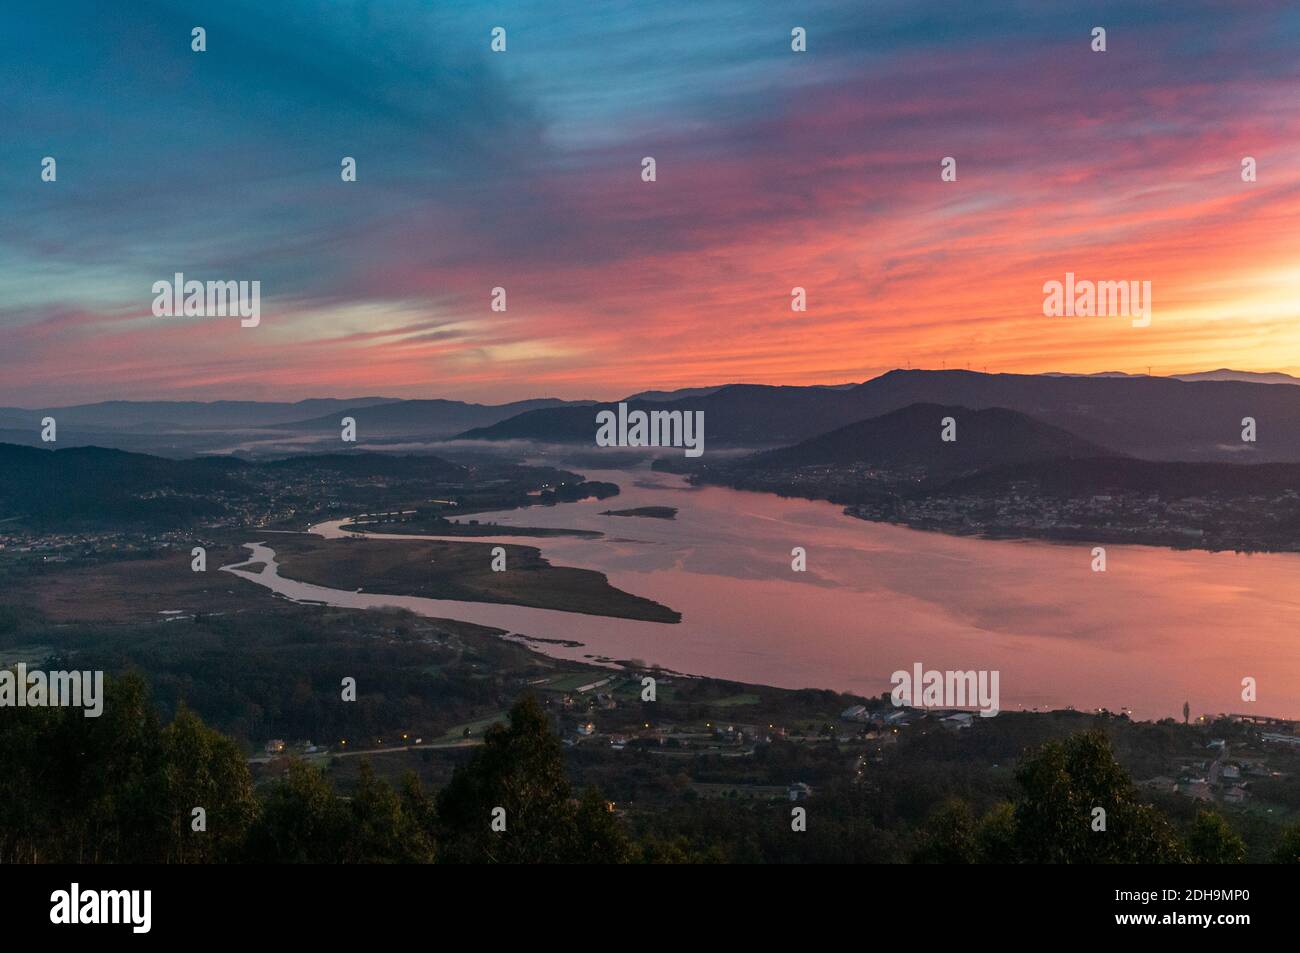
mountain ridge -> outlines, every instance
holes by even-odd
[[[940,371],[895,370],[847,389],[745,384],[726,385],[707,395],[664,402],[629,402],[630,409],[705,411],[706,446],[765,448],[788,446],[835,429],[921,402],[977,409],[1003,406],[1125,455],[1161,460],[1240,460],[1248,455],[1252,462],[1300,462],[1300,389],[1243,381],[1189,381],[1152,377],[1085,377],[991,374],[960,370]],[[526,440],[563,444],[594,443],[596,411],[616,408],[613,402],[578,408],[541,409],[457,435],[464,440]],[[1248,416],[1257,420],[1259,437],[1253,444],[1241,441],[1242,420]]]

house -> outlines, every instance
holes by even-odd
[[[1140,786],[1163,792],[1173,793],[1177,793],[1178,789],[1178,784],[1173,778],[1165,776],[1158,776],[1139,782]]]
[[[593,723],[587,722],[589,723],[580,724],[576,730],[579,735],[590,736],[594,733],[595,727]]]
[[[281,739],[271,739],[265,743],[265,753],[269,755],[274,755],[283,753],[286,748],[286,742]]]
[[[868,716],[868,711],[865,705],[855,705],[843,711],[840,715],[840,720],[851,721],[865,721]]]
[[[1212,795],[1208,785],[1204,780],[1180,781],[1179,788],[1179,792],[1196,800],[1212,800]]]
[[[796,782],[789,785],[787,789],[787,793],[789,801],[796,801],[810,797],[812,794],[812,790],[810,786],[802,782]]]
[[[883,716],[882,723],[886,727],[895,729],[909,726],[912,712],[905,708],[900,708],[889,712]]]
[[[955,729],[967,729],[971,727],[973,723],[974,717],[973,713],[967,712],[957,712],[941,719],[941,724],[945,727]]]
[[[1267,743],[1277,743],[1289,745],[1293,747],[1300,747],[1300,736],[1288,735],[1272,732],[1266,732],[1261,735],[1263,741]]]

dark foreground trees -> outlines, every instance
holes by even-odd
[[[182,708],[171,724],[161,727],[141,677],[127,676],[106,682],[103,715],[87,719],[81,708],[0,708],[0,861],[89,863],[112,862],[161,863],[216,862],[235,858],[256,808],[252,785],[243,755],[229,739],[203,725],[194,713]]]
[[[515,704],[508,725],[493,726],[484,745],[456,774],[436,802],[411,775],[396,790],[364,765],[351,796],[341,798],[317,770],[297,761],[257,799],[245,759],[235,744],[182,707],[170,724],[161,725],[142,678],[130,675],[107,681],[103,715],[87,719],[80,708],[0,708],[0,863],[193,863],[238,861],[275,863],[580,862],[627,862],[637,856],[629,839],[596,791],[575,799],[565,772],[559,743],[538,703],[529,697]],[[495,809],[505,809],[494,831]]]
[[[431,802],[413,778],[406,781],[400,793],[375,777],[368,764],[362,766],[358,783],[349,800],[340,798],[317,770],[299,762],[292,763],[285,779],[272,786],[249,833],[241,860],[258,863],[426,863],[435,860]]]
[[[466,765],[459,769],[438,798],[437,811],[440,846],[443,861],[472,863],[499,862],[623,863],[635,858],[631,843],[599,794],[591,789],[575,802],[565,771],[560,743],[540,705],[529,696],[511,708],[509,725],[497,724],[488,730],[483,746]]]
[[[964,801],[951,799],[934,812],[925,825],[913,861],[928,863],[1241,863],[1245,860],[1246,844],[1223,817],[1212,811],[1201,810],[1183,837],[1157,808],[1142,801],[1130,777],[1115,760],[1107,737],[1101,731],[1089,731],[1046,744],[1022,764],[1016,775],[1021,794],[1013,803],[999,804],[978,820]],[[1300,829],[1293,829],[1284,836],[1274,858],[1278,863],[1300,850]]]
[[[944,802],[920,831],[875,819],[872,794],[848,785],[807,801],[807,831],[791,832],[789,804],[700,800],[642,818],[643,836],[634,839],[595,789],[576,794],[567,776],[561,746],[542,707],[530,697],[519,701],[435,798],[411,775],[395,788],[364,766],[349,796],[340,796],[318,770],[293,762],[286,775],[257,794],[239,748],[182,706],[170,724],[161,724],[141,677],[127,676],[107,682],[103,716],[87,719],[80,708],[0,708],[0,863],[192,863],[242,861],[260,863],[589,863],[743,861],[834,862],[910,859],[936,863],[1013,863],[1241,862],[1246,850],[1241,838],[1221,816],[1203,810],[1181,834],[1159,810],[1143,801],[1100,731],[1049,742],[1019,765],[1016,796],[979,816],[961,799]],[[1272,855],[1275,862],[1300,863],[1300,827],[1283,834]]]

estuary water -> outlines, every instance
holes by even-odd
[[[481,522],[600,531],[602,538],[500,536],[472,540],[536,546],[552,564],[598,570],[620,589],[661,602],[683,613],[680,625],[640,622],[540,609],[378,594],[314,586],[279,577],[272,547],[255,543],[251,560],[269,563],[261,572],[223,568],[293,599],[353,607],[400,606],[426,616],[481,623],[531,638],[579,642],[580,646],[537,641],[533,648],[559,658],[655,662],[673,671],[793,688],[816,687],[873,695],[890,689],[890,673],[921,663],[929,670],[999,670],[1002,710],[1060,708],[1130,710],[1137,718],[1179,717],[1185,700],[1194,714],[1224,712],[1300,717],[1300,554],[1242,555],[1107,545],[1107,572],[1092,572],[1091,545],[953,537],[850,518],[837,505],[713,487],[691,488],[678,476],[641,470],[583,471],[587,479],[615,482],[623,490],[618,497],[472,516]],[[675,520],[601,515],[603,511],[647,506],[676,507]],[[310,530],[329,539],[346,535],[335,520]],[[1258,701],[1242,701],[1242,678],[1257,681]],[[807,571],[792,570],[792,548],[806,550]]]

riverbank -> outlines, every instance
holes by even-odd
[[[535,547],[441,540],[355,538],[329,539],[305,534],[275,538],[275,551],[281,577],[323,587],[431,599],[489,603],[667,624],[680,622],[681,614],[662,604],[613,587],[602,572],[552,565]]]
[[[528,608],[419,599],[407,606],[424,615],[459,618],[558,643],[542,649],[557,658],[642,658],[677,671],[794,689],[814,686],[867,696],[889,689],[890,673],[916,663],[949,670],[999,670],[1005,709],[1105,708],[1151,719],[1178,715],[1185,700],[1197,711],[1239,711],[1241,676],[1267,671],[1270,689],[1259,710],[1282,717],[1300,716],[1300,661],[1276,648],[1300,625],[1300,604],[1289,595],[1300,561],[1295,555],[1242,556],[1114,544],[1107,547],[1107,572],[1093,572],[1092,546],[958,537],[854,519],[834,504],[686,483],[680,476],[643,470],[592,471],[586,477],[620,484],[622,508],[677,507],[677,520],[623,519],[615,536],[598,501],[481,514],[475,518],[498,524],[503,535],[480,540],[517,545],[511,526],[602,531],[603,538],[540,537],[535,544],[550,564],[602,572],[610,586],[679,611],[683,621],[673,626]],[[353,590],[300,592],[270,579],[286,596],[355,602]],[[317,534],[342,537],[341,521],[312,527]],[[794,547],[806,551],[805,571],[795,569]]]

